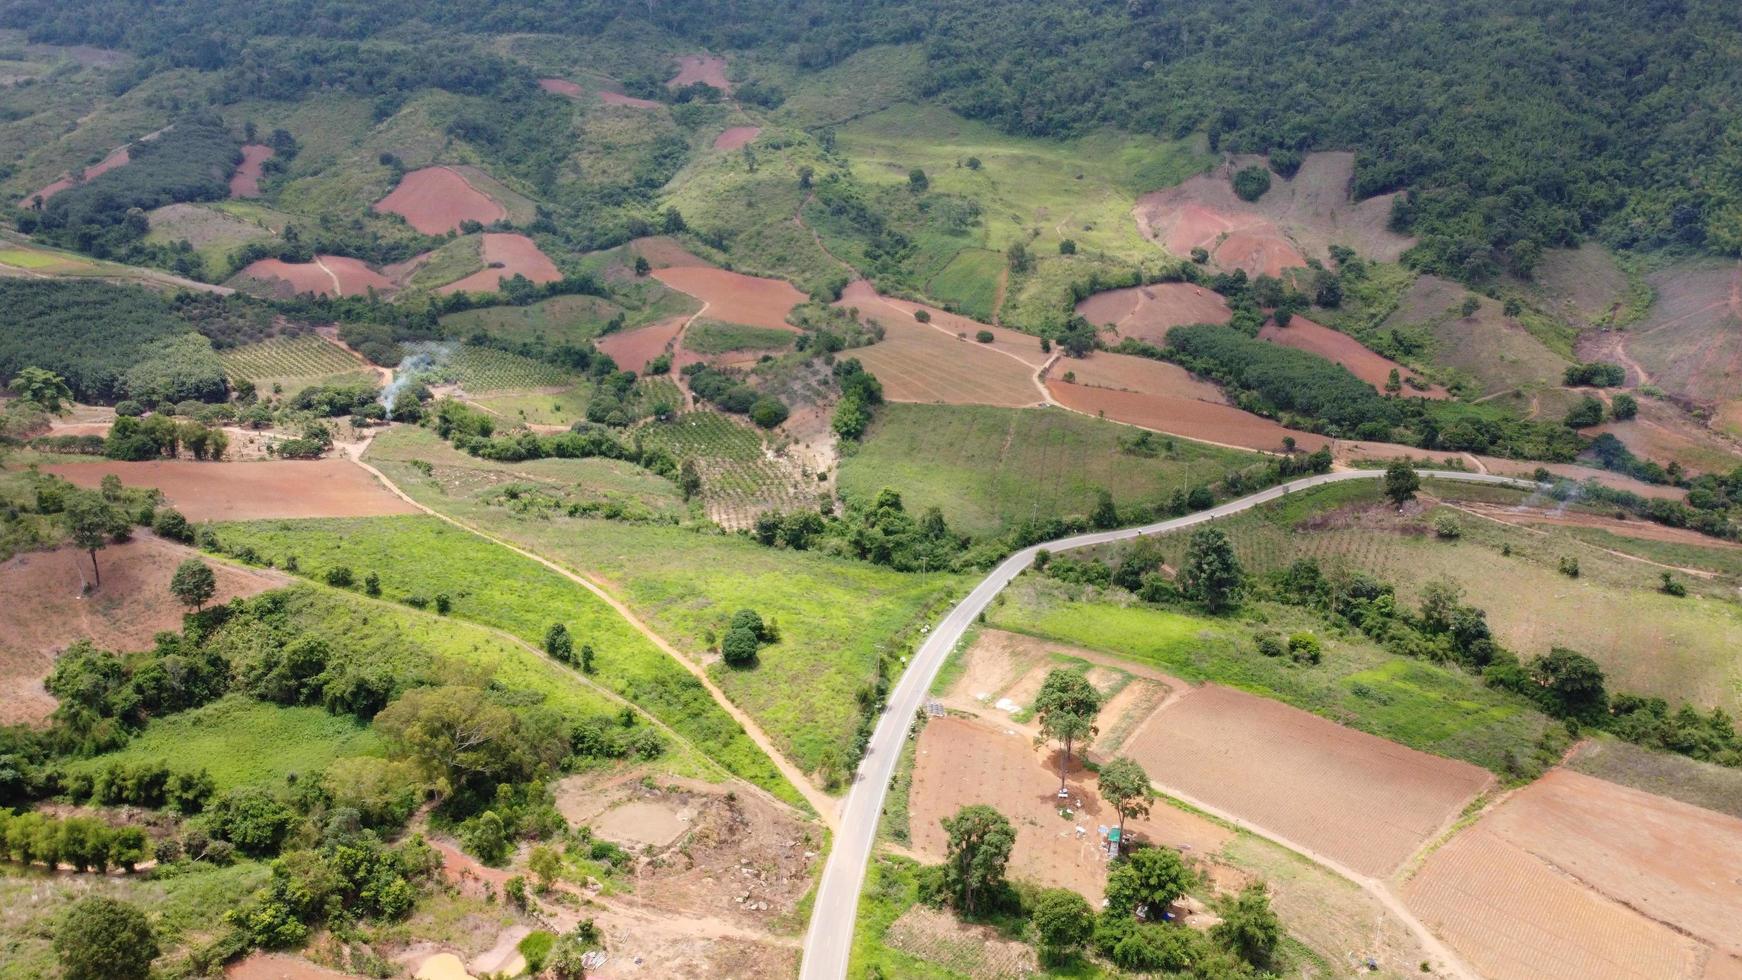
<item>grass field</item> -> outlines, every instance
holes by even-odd
[[[1007,267],[1006,257],[999,252],[976,248],[960,250],[925,286],[925,294],[947,307],[984,322],[991,322],[996,310],[998,280]]]
[[[1643,748],[1605,735],[1595,737],[1579,748],[1570,763],[1572,769],[1609,781],[1737,817],[1742,819],[1742,771],[1696,760],[1680,755]]]
[[[511,342],[543,342],[553,345],[564,343],[576,344],[596,338],[613,317],[626,311],[604,298],[582,295],[556,297],[524,306],[505,305],[463,311],[444,316],[441,321],[446,336],[463,340],[479,332]]]
[[[1418,749],[1504,772],[1508,753],[1527,760],[1550,721],[1516,699],[1486,687],[1479,678],[1446,668],[1389,654],[1359,635],[1329,636],[1317,618],[1290,607],[1259,603],[1247,619],[1213,619],[1157,608],[1072,600],[1074,589],[1030,573],[1013,586],[987,616],[991,625],[1142,661],[1188,680],[1211,681],[1279,700],[1338,722]],[[1318,634],[1325,647],[1324,663],[1309,668],[1257,653],[1251,636],[1261,627],[1287,634],[1302,629]]]
[[[469,400],[502,417],[531,424],[566,426],[586,418],[586,413],[596,389],[590,381],[580,380],[564,386],[538,390],[494,389],[478,393],[468,391]],[[674,411],[683,405],[682,393],[668,377],[644,377],[637,380],[633,399],[625,405],[636,420],[649,417],[660,405]]]
[[[1457,511],[1447,511],[1460,525],[1459,540],[1439,540],[1430,529],[1439,509],[1401,516],[1379,503],[1378,487],[1361,482],[1319,488],[1220,522],[1248,570],[1261,573],[1281,568],[1299,557],[1315,557],[1324,567],[1362,571],[1397,585],[1400,603],[1415,604],[1425,583],[1446,576],[1463,587],[1467,601],[1485,610],[1499,640],[1525,660],[1547,652],[1551,646],[1570,647],[1592,656],[1607,671],[1609,688],[1736,711],[1742,703],[1742,614],[1733,598],[1738,583],[1733,576],[1682,576],[1692,595],[1679,600],[1659,592],[1661,566],[1606,552],[1559,527],[1518,528]],[[1662,553],[1662,545],[1607,534],[1604,546],[1643,558]],[[1186,535],[1159,538],[1168,562],[1183,561]],[[1557,571],[1561,557],[1577,559],[1581,574],[1576,580]],[[1457,486],[1430,485],[1431,492],[1453,498],[1465,491]]]
[[[234,694],[202,707],[156,719],[123,749],[70,765],[73,770],[102,768],[112,761],[133,762],[172,761],[177,768],[210,770],[219,793],[238,785],[281,785],[289,774],[315,774],[334,760],[345,757],[382,755],[384,750],[372,728],[347,715],[334,715],[319,707],[286,707]]]
[[[845,759],[857,719],[855,693],[872,681],[881,650],[907,644],[922,618],[966,584],[958,577],[944,574],[912,575],[814,553],[768,549],[744,538],[694,529],[569,517],[527,517],[490,505],[448,481],[462,468],[480,463],[393,431],[378,437],[368,457],[417,500],[597,578],[675,645],[697,657],[708,657],[728,618],[739,608],[752,608],[778,622],[782,639],[760,651],[758,667],[746,670],[709,667],[719,685],[754,717],[805,771],[816,769],[832,756]],[[434,478],[424,478],[404,460],[425,459],[434,465]],[[519,582],[514,592],[527,590],[521,578],[496,574],[485,580]],[[456,610],[464,616],[467,604],[456,592]]]
[[[564,622],[578,645],[591,644],[597,653],[598,682],[641,706],[704,749],[727,770],[795,802],[798,796],[731,718],[716,706],[698,683],[599,599],[543,566],[430,516],[381,519],[270,521],[218,525],[218,535],[227,547],[249,546],[282,566],[287,556],[296,555],[301,574],[319,580],[328,568],[346,564],[359,580],[371,571],[380,576],[383,597],[392,600],[448,594],[453,617],[501,629],[537,646],[552,623]]]
[[[883,486],[900,490],[910,510],[939,505],[953,528],[977,535],[995,533],[1021,520],[1090,512],[1097,487],[1109,490],[1118,505],[1161,503],[1176,489],[1215,482],[1228,472],[1258,461],[1257,455],[1176,439],[1172,452],[1164,451],[1164,437],[1155,437],[1158,454],[1152,457],[1122,453],[1119,440],[1139,434],[1134,428],[1058,410],[893,404],[882,407],[862,443],[843,456],[838,476],[841,493],[850,500],[870,500]]]
[[[471,345],[452,347],[445,356],[438,356],[437,363],[429,372],[432,383],[457,383],[470,392],[565,385],[572,381],[572,376],[556,366],[496,349]],[[435,345],[415,344],[404,345],[410,353],[436,351]]]
[[[412,289],[432,289],[457,281],[483,269],[485,265],[481,252],[482,238],[477,235],[467,235],[450,241],[431,252],[428,259],[413,272],[407,281],[407,286]]]
[[[20,268],[32,270],[44,269],[57,264],[63,260],[51,253],[16,248],[0,249],[0,263]]]
[[[692,325],[684,335],[684,349],[700,354],[713,355],[744,351],[777,351],[791,347],[797,336],[794,332],[700,319]]]

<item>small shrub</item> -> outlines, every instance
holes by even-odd
[[[1572,578],[1577,578],[1580,574],[1580,567],[1577,559],[1570,556],[1564,556],[1559,559],[1558,568],[1561,573]]]
[[[913,316],[916,321],[923,323],[929,323],[931,320],[930,312],[922,308],[914,311]]]
[[[1660,589],[1664,594],[1676,597],[1683,597],[1687,595],[1686,584],[1675,578],[1669,571],[1662,572]]]
[[[1287,647],[1282,637],[1274,631],[1265,630],[1256,635],[1255,640],[1258,652],[1266,657],[1282,657],[1287,651]]]
[[[1322,648],[1319,640],[1312,632],[1302,631],[1293,634],[1289,637],[1288,646],[1290,657],[1297,662],[1308,664],[1319,664],[1322,659]]]
[[[327,570],[324,577],[325,582],[330,586],[338,588],[350,588],[354,582],[354,573],[348,566],[336,566]]]
[[[364,583],[364,590],[366,594],[373,597],[377,597],[381,595],[381,589],[379,576],[374,572],[370,572],[365,576]]]
[[[435,597],[434,602],[436,609],[439,614],[445,615],[449,613],[452,607],[451,598],[445,593],[438,593]]]
[[[976,333],[975,338],[977,342],[984,344],[992,343],[996,337],[990,330],[981,330]]]
[[[1437,537],[1444,540],[1455,540],[1461,537],[1461,527],[1456,518],[1449,514],[1440,514],[1435,518],[1434,529]]]

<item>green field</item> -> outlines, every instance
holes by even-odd
[[[458,384],[470,392],[560,386],[571,383],[574,378],[562,369],[550,364],[492,348],[464,344],[448,348],[445,354],[438,353],[442,349],[432,344],[414,343],[404,345],[410,353],[431,353],[436,355],[436,364],[426,372],[429,382]]]
[[[332,381],[377,381],[377,376],[347,352],[316,335],[308,334],[294,337],[278,337],[218,352],[219,358],[231,380],[249,380],[269,391],[274,383],[280,384],[286,398],[302,387]]]
[[[442,326],[446,336],[463,340],[479,332],[513,343],[533,342],[578,344],[598,337],[608,322],[624,310],[608,300],[586,295],[557,296],[525,306],[503,305],[463,311],[442,316]]]
[[[872,680],[880,651],[909,641],[923,618],[966,583],[952,574],[908,575],[856,561],[766,548],[744,538],[697,529],[558,516],[525,516],[485,502],[480,494],[448,483],[457,474],[474,481],[478,462],[395,430],[377,438],[368,457],[408,493],[423,503],[597,578],[673,644],[697,657],[708,657],[728,618],[739,608],[751,608],[779,624],[782,640],[761,650],[759,667],[737,671],[715,663],[709,671],[731,698],[750,712],[802,769],[815,770],[831,756],[844,759],[856,722],[855,692]],[[426,479],[405,461],[423,459],[434,465],[434,476]],[[456,592],[456,610],[464,616],[467,605]],[[493,574],[488,581],[520,580]]]
[[[742,351],[775,351],[790,348],[798,335],[791,331],[756,327],[701,319],[689,327],[684,336],[684,348],[699,354],[711,355]]]
[[[1659,544],[1606,534],[1603,547],[1624,552],[1614,555],[1559,527],[1517,528],[1449,509],[1463,532],[1458,541],[1439,540],[1430,528],[1440,509],[1401,517],[1380,503],[1377,484],[1364,481],[1317,489],[1221,522],[1248,570],[1261,573],[1281,568],[1299,557],[1313,557],[1324,567],[1361,571],[1397,585],[1400,601],[1414,605],[1425,583],[1446,576],[1463,587],[1467,602],[1485,610],[1498,639],[1525,660],[1562,645],[1588,654],[1605,668],[1610,689],[1735,710],[1742,705],[1742,611],[1733,598],[1739,582],[1731,575],[1703,578],[1682,574],[1692,595],[1678,599],[1660,593],[1662,566],[1626,557],[1662,554]],[[1159,538],[1167,562],[1184,560],[1185,535]],[[1561,557],[1576,558],[1582,573],[1575,580],[1557,571]],[[1429,491],[1449,497],[1466,492],[1455,485],[1430,485]]]
[[[596,388],[591,381],[571,379],[572,384],[541,390],[508,389],[486,390],[481,393],[467,392],[468,400],[505,419],[537,425],[570,425],[585,418]],[[668,376],[638,378],[631,399],[624,405],[634,420],[645,419],[663,405],[668,411],[679,409],[683,403],[682,393]]]
[[[339,757],[380,756],[385,751],[373,729],[348,715],[335,715],[319,707],[289,707],[253,700],[241,695],[230,695],[209,705],[157,719],[123,749],[71,765],[71,769],[96,769],[116,760],[129,763],[171,761],[176,768],[210,770],[220,794],[231,787],[250,785],[280,786],[289,774],[314,774]]]
[[[991,322],[996,310],[998,283],[1008,266],[1004,253],[974,248],[961,250],[925,286],[926,295],[947,307],[984,322]]]
[[[428,257],[411,275],[406,285],[412,289],[434,289],[457,281],[485,268],[481,252],[482,238],[476,235],[467,235],[452,240],[431,252]]]
[[[34,270],[43,269],[60,264],[63,260],[56,254],[16,248],[0,249],[0,263],[19,268]]]
[[[860,444],[842,456],[838,477],[841,494],[850,500],[869,501],[883,486],[899,489],[910,511],[938,505],[953,528],[976,535],[996,533],[1019,521],[1090,512],[1097,487],[1108,490],[1120,506],[1161,503],[1176,489],[1217,482],[1228,472],[1258,462],[1257,455],[1177,439],[1170,453],[1159,437],[1154,457],[1122,453],[1119,442],[1138,433],[1131,427],[1059,410],[893,404],[883,406]]]
[[[417,596],[431,603],[439,593],[451,597],[453,617],[501,629],[530,644],[539,645],[549,625],[564,622],[578,646],[591,643],[597,653],[597,682],[641,706],[699,746],[730,771],[797,803],[797,794],[729,716],[716,706],[699,683],[595,596],[542,565],[430,516],[253,522],[218,525],[217,532],[225,548],[253,547],[257,553],[281,566],[294,554],[301,574],[319,580],[329,568],[345,564],[359,581],[371,571],[380,577],[383,598],[400,601]],[[407,484],[417,479],[416,472],[406,467]]]

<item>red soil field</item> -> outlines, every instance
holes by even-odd
[[[657,101],[633,97],[620,93],[600,89],[597,94],[600,100],[608,105],[623,106],[642,109],[656,109],[661,108],[663,104]]]
[[[1286,268],[1304,266],[1306,261],[1273,221],[1256,214],[1225,211],[1190,201],[1177,188],[1148,195],[1140,200],[1136,214],[1139,227],[1144,235],[1163,244],[1172,254],[1187,257],[1193,248],[1205,248],[1218,266],[1229,269],[1241,268],[1251,275],[1263,274],[1277,276]]]
[[[1183,368],[1171,363],[1141,357],[1098,351],[1083,359],[1061,358],[1049,373],[1049,377],[1061,378],[1068,373],[1074,375],[1074,382],[1086,385],[1120,389],[1147,394],[1178,396],[1216,404],[1226,404],[1226,398],[1215,384],[1197,378]]]
[[[352,975],[340,973],[317,966],[291,954],[255,952],[225,968],[225,980],[347,980]]]
[[[629,246],[630,253],[647,259],[653,269],[662,269],[672,267],[700,267],[713,268],[709,263],[690,252],[674,239],[664,236],[651,236],[633,240]]]
[[[809,298],[785,281],[751,276],[709,266],[672,266],[655,270],[652,274],[667,286],[701,300],[707,306],[702,314],[705,318],[731,323],[798,332],[796,328],[786,322],[787,314],[798,304]]]
[[[102,582],[86,595],[84,588],[93,581],[89,553],[74,547],[21,554],[0,565],[0,640],[0,724],[33,723],[46,719],[56,702],[41,686],[58,654],[74,642],[86,638],[105,650],[130,651],[150,648],[156,632],[181,628],[183,608],[168,593],[168,584],[179,562],[196,555],[194,550],[137,530],[132,541],[100,549],[97,560]],[[284,584],[289,580],[280,573],[240,569],[210,561],[219,587],[213,603],[222,603]]]
[[[136,462],[111,461],[52,465],[43,469],[83,487],[95,488],[104,476],[113,473],[129,486],[155,487],[163,492],[168,502],[192,521],[218,521],[287,518],[378,516],[420,513],[414,506],[395,496],[362,468],[342,458],[300,461],[202,462],[179,460]]]
[[[243,159],[229,182],[231,198],[252,198],[260,196],[259,182],[261,178],[264,163],[276,154],[272,147],[258,144],[247,144],[242,147]]]
[[[1329,442],[1322,437],[1287,429],[1273,422],[1235,408],[1176,396],[1154,395],[1067,383],[1054,379],[1047,382],[1048,389],[1057,402],[1073,410],[1196,440],[1234,447],[1273,452],[1282,451],[1284,437],[1293,436],[1299,449],[1313,451]]]
[[[1640,383],[1652,383],[1673,394],[1710,407],[1742,398],[1742,328],[1742,262],[1682,262],[1646,277],[1657,295],[1644,321],[1629,328],[1621,347],[1631,358],[1617,358],[1642,376]]]
[[[649,362],[666,351],[681,331],[688,317],[676,316],[637,329],[609,334],[594,341],[597,349],[613,359],[621,369],[643,374]]]
[[[881,323],[887,328],[894,323],[913,323],[954,338],[974,338],[982,331],[990,332],[995,338],[991,343],[983,344],[974,339],[975,345],[1004,353],[1034,368],[1042,367],[1052,356],[1040,350],[1038,337],[994,326],[934,307],[881,295],[865,280],[856,280],[847,286],[837,307],[858,309],[864,318]],[[925,325],[914,319],[914,312],[925,310],[931,319]]]
[[[714,140],[713,148],[717,150],[724,150],[728,151],[738,149],[754,140],[761,131],[761,127],[751,126],[736,126],[727,128]]]
[[[1299,316],[1293,316],[1287,327],[1279,327],[1270,321],[1260,330],[1259,338],[1308,352],[1338,363],[1383,394],[1391,370],[1398,370],[1401,379],[1420,378],[1416,373],[1368,349],[1353,337]],[[1406,384],[1401,396],[1440,399],[1450,397],[1446,390],[1434,384],[1421,391]]]
[[[1454,819],[1466,802],[1492,783],[1492,775],[1470,764],[1436,757],[1351,729],[1281,703],[1213,684],[1185,693],[1152,716],[1133,735],[1125,750],[1160,781],[1365,874],[1384,876],[1396,871],[1413,853]]]
[[[1012,876],[1047,886],[1069,887],[1083,894],[1097,907],[1102,897],[1106,874],[1105,852],[1098,844],[1100,826],[1115,826],[1119,817],[1097,795],[1094,776],[1073,759],[1067,782],[1073,802],[1082,801],[1070,820],[1059,818],[1057,752],[1036,749],[1027,734],[953,716],[929,720],[917,743],[910,802],[911,837],[914,849],[932,863],[946,857],[946,836],[939,821],[969,804],[988,804],[1008,816],[1018,832],[1010,863]],[[1160,846],[1188,846],[1193,852],[1214,853],[1233,836],[1230,831],[1200,817],[1166,806],[1155,806],[1149,818],[1126,822],[1133,839]]]
[[[534,283],[546,283],[560,280],[563,276],[550,258],[527,236],[515,233],[483,233],[482,238],[482,257],[489,267],[438,289],[437,293],[446,294],[457,292],[493,292],[499,288],[501,280],[509,278],[518,273]]]
[[[372,206],[376,212],[400,214],[416,230],[425,234],[439,234],[458,229],[462,221],[473,220],[485,225],[506,218],[507,214],[502,206],[470,185],[459,172],[449,167],[435,166],[407,173],[388,195]]]
[[[698,82],[703,82],[728,94],[732,91],[732,87],[725,74],[726,63],[724,58],[711,55],[686,55],[678,58],[679,69],[676,75],[666,83],[674,88]]]
[[[123,146],[112,151],[99,162],[84,169],[82,179],[76,180],[69,174],[57,179],[33,194],[28,195],[20,201],[20,207],[32,207],[39,196],[45,203],[56,194],[130,162],[130,154],[128,146]]]
[[[1429,928],[1457,949],[1481,975],[1497,980],[1586,980],[1597,977],[1700,979],[1707,952],[1701,944],[1604,897],[1478,823],[1439,848],[1402,889],[1406,903]]]
[[[584,94],[584,89],[578,84],[568,80],[556,78],[540,78],[537,83],[544,91],[573,98],[579,97]]]
[[[1097,293],[1077,304],[1076,311],[1096,326],[1114,326],[1120,339],[1129,337],[1160,346],[1171,327],[1202,323],[1228,323],[1232,314],[1221,296],[1208,288],[1184,283],[1158,283]]]
[[[372,287],[379,291],[388,291],[396,287],[393,281],[372,269],[359,259],[320,254],[312,263],[291,263],[278,259],[262,259],[250,264],[239,273],[240,278],[282,283],[281,292],[291,295],[306,293],[329,296],[363,295]]]
[[[884,325],[884,340],[851,352],[882,382],[886,397],[893,401],[952,404],[977,404],[1010,407],[1027,407],[1042,403],[1045,397],[1035,380],[1035,369],[1014,358],[975,341],[956,338],[955,333],[916,321],[902,310],[891,310],[889,315],[868,317]]]

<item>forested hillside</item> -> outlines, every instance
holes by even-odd
[[[239,93],[287,95],[286,87],[333,85],[357,91],[401,92],[421,84],[474,93],[530,90],[530,81],[449,36],[527,31],[592,36],[609,27],[659,31],[718,48],[757,48],[804,69],[823,68],[871,44],[922,41],[928,49],[921,93],[1015,133],[1057,136],[1108,126],[1169,136],[1204,130],[1219,149],[1246,152],[1340,148],[1357,149],[1356,193],[1410,190],[1396,211],[1396,225],[1422,239],[1412,259],[1422,268],[1480,283],[1507,269],[1528,273],[1546,248],[1594,236],[1619,247],[1676,247],[1742,253],[1742,127],[1729,109],[1742,91],[1742,62],[1733,55],[1742,9],[1722,0],[1589,1],[1497,0],[1455,5],[1249,0],[1193,5],[1144,0],[1018,0],[990,5],[957,0],[888,0],[864,4],[689,0],[667,4],[390,2],[363,4],[332,0],[266,5],[220,0],[144,4],[138,0],[10,0],[0,6],[0,26],[24,28],[33,40],[118,46],[144,56],[135,77],[169,65],[231,70]],[[378,39],[399,50],[278,42],[269,38]],[[503,121],[502,142],[525,141]]]

